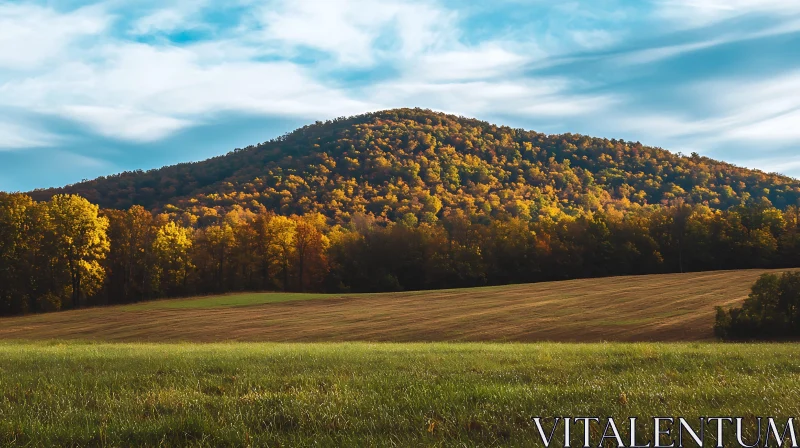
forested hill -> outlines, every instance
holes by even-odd
[[[430,222],[450,208],[462,209],[475,218],[507,216],[535,217],[539,215],[576,214],[589,210],[675,202],[702,203],[716,209],[725,209],[752,200],[768,199],[777,209],[799,204],[800,180],[743,168],[696,155],[684,156],[636,143],[571,134],[547,135],[419,109],[396,109],[313,124],[266,143],[241,149],[202,162],[181,164],[150,171],[127,172],[59,188],[30,192],[34,199],[45,200],[58,193],[76,193],[105,208],[125,209],[137,204],[153,210],[211,218],[238,205],[247,209],[265,208],[285,215],[320,212],[336,221],[345,221],[356,212],[370,213],[388,220],[413,219]]]

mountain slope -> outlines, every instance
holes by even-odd
[[[55,189],[30,192],[35,199],[45,199],[57,193],[77,193],[106,208],[127,208],[134,204],[178,214],[187,211],[200,216],[216,215],[237,205],[247,208],[264,207],[284,214],[319,212],[338,221],[346,221],[355,213],[368,213],[394,220],[412,215],[421,221],[433,220],[447,208],[457,208],[479,217],[551,215],[564,212],[572,214],[611,206],[620,208],[680,200],[725,209],[746,200],[766,198],[780,209],[800,201],[800,180],[743,168],[695,155],[688,158],[642,144],[570,134],[547,135],[419,109],[400,109],[373,113],[306,126],[280,138],[198,163],[181,164],[144,172],[127,172]]]

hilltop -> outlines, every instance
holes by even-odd
[[[252,210],[263,208],[285,215],[319,212],[335,221],[343,222],[359,212],[394,221],[413,214],[419,221],[431,221],[448,209],[458,209],[476,217],[556,215],[562,213],[574,215],[593,210],[679,202],[707,205],[713,209],[726,209],[750,200],[768,199],[778,209],[797,204],[800,197],[800,180],[738,167],[697,155],[684,156],[638,143],[589,137],[575,134],[548,135],[420,109],[395,109],[312,124],[276,139],[197,163],[186,163],[148,171],[126,172],[59,188],[30,192],[33,199],[44,200],[58,193],[76,193],[105,208],[125,209],[138,204],[150,210],[212,218],[237,206]]]

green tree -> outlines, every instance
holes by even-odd
[[[724,339],[796,339],[800,337],[800,272],[785,272],[780,276],[773,274],[763,274],[752,287],[750,294],[741,307],[724,310],[718,306],[715,327],[715,334]]]

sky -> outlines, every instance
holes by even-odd
[[[23,191],[62,185],[109,174],[204,159],[268,140],[314,121],[397,107],[422,107],[550,134],[567,132],[635,141],[687,154],[693,152],[748,167],[800,177],[800,0],[490,0],[111,0],[96,2],[73,0],[0,1],[0,191]]]

